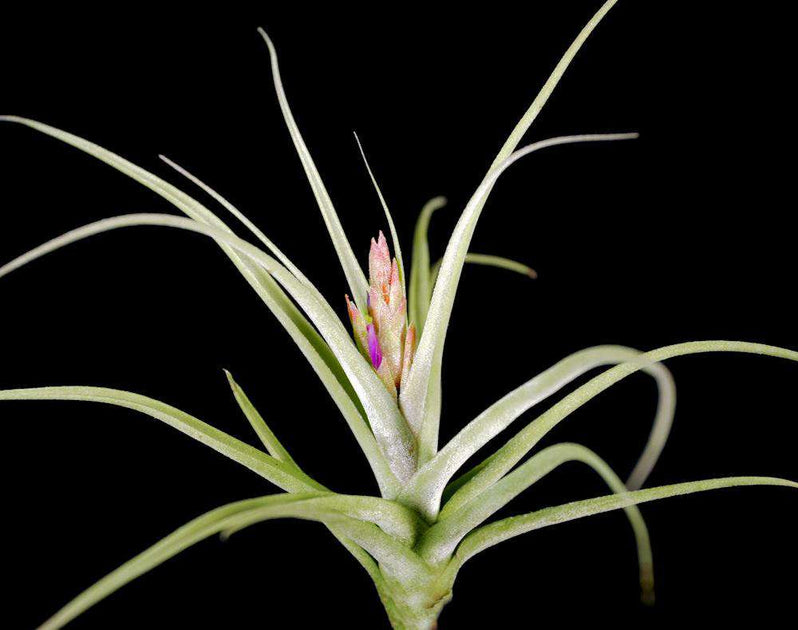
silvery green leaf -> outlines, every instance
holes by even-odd
[[[457,550],[454,563],[458,567],[477,554],[501,542],[530,531],[557,524],[660,499],[724,488],[743,486],[779,486],[798,489],[798,483],[780,478],[748,476],[711,479],[669,485],[594,498],[543,509],[523,515],[506,518],[479,528],[475,530],[465,538]]]
[[[526,489],[560,466],[568,462],[577,462],[587,465],[600,476],[615,494],[627,493],[628,489],[607,464],[592,451],[578,444],[560,443],[544,449],[477,497],[454,512],[442,518],[426,531],[418,546],[419,554],[432,564],[443,562],[451,556],[462,539],[469,533]],[[644,519],[635,505],[629,505],[624,507],[636,539],[642,597],[645,602],[653,602],[653,563],[649,535]]]
[[[638,134],[587,134],[553,138],[534,143],[514,153],[488,174],[468,203],[456,225],[445,252],[436,284],[433,291],[429,309],[412,368],[406,385],[402,389],[400,401],[403,411],[414,433],[419,436],[420,461],[425,461],[437,452],[440,405],[440,374],[445,338],[461,273],[472,237],[485,200],[499,176],[518,159],[542,149],[564,144],[633,139]]]
[[[370,166],[360,141],[356,133],[355,135],[356,142],[361,155],[386,217],[391,235],[394,254],[397,260],[401,282],[403,287],[404,293],[407,294],[407,290],[404,263],[399,239],[392,216],[379,186]]]
[[[0,400],[47,400],[82,401],[108,404],[138,411],[165,423],[253,471],[282,489],[291,492],[324,491],[324,487],[294,467],[288,465],[178,409],[157,400],[129,392],[107,388],[78,386],[62,386],[21,389],[0,390]]]
[[[430,256],[428,238],[429,224],[433,213],[446,205],[447,201],[445,197],[435,197],[425,204],[417,220],[415,228],[412,255],[412,264],[409,288],[409,321],[415,324],[419,335],[422,331],[431,296],[433,283],[431,283]]]
[[[245,416],[270,455],[274,458],[298,469],[299,467],[285,448],[278,439],[246,395],[242,388],[238,385],[230,373],[225,369],[225,373],[236,400]]]
[[[338,360],[327,344],[271,276],[260,266],[222,242],[217,242],[291,337],[317,374],[351,429],[361,449],[366,456],[384,496],[395,494],[397,482],[375,441],[372,432],[363,416],[364,412],[361,404]],[[36,121],[12,116],[0,116],[0,121],[19,123],[66,143],[104,162],[157,193],[191,218],[223,230],[232,232],[217,216],[187,194],[144,169],[97,145],[75,135]],[[221,200],[220,195],[180,168],[183,174]]]
[[[515,272],[533,279],[537,279],[537,272],[529,266],[514,260],[504,257],[492,255],[473,253],[469,252],[465,258],[465,262],[468,263],[499,268]],[[442,260],[438,260],[431,268],[430,277],[430,286],[434,287],[438,274]]]
[[[223,230],[195,221],[171,215],[155,214],[138,214],[106,219],[75,229],[24,254],[0,268],[0,277],[54,250],[93,235],[125,227],[149,225],[177,228],[203,234],[230,247],[258,264],[285,288],[307,314],[338,359],[364,407],[376,440],[395,476],[401,481],[406,481],[415,469],[415,439],[392,397],[370,365],[356,348],[350,335],[329,305],[313,290],[300,281],[276,260],[258,248]]]
[[[638,350],[621,346],[598,346],[574,353],[510,392],[480,414],[448,442],[435,457],[421,468],[404,491],[404,497],[430,517],[437,514],[442,494],[451,495],[480,471],[484,466],[478,466],[450,484],[446,485],[468,459],[525,412],[557,392],[580,376],[600,366],[620,363],[642,355]],[[656,380],[659,393],[658,405],[649,441],[635,469],[648,474],[656,461],[668,437],[675,409],[675,387],[669,371],[662,364],[655,363],[641,368]],[[454,508],[447,503],[443,508],[443,513]]]
[[[269,48],[274,86],[284,119],[327,228],[346,277],[354,300],[362,312],[366,312],[366,296],[368,284],[362,269],[358,263],[324,184],[299,130],[289,105],[282,82],[276,51],[271,40],[263,29],[257,29]]]
[[[582,385],[529,424],[497,451],[483,467],[454,493],[445,506],[445,511],[450,512],[469,502],[495,483],[517,463],[553,428],[577,409],[614,384],[645,367],[673,357],[710,352],[734,352],[767,355],[798,362],[798,352],[787,349],[755,343],[713,340],[682,343],[665,347],[645,353],[634,359],[611,368]]]
[[[75,598],[40,626],[40,630],[54,630],[61,628],[82,613],[123,586],[191,546],[213,535],[238,526],[248,519],[250,524],[278,518],[293,518],[332,523],[363,547],[375,558],[387,563],[398,563],[396,570],[424,570],[413,557],[403,558],[399,543],[373,526],[349,516],[360,511],[346,496],[306,493],[302,494],[279,494],[235,502],[215,509],[191,521],[104,577]]]

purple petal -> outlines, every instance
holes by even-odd
[[[379,369],[382,362],[382,353],[375,329],[373,324],[367,324],[367,337],[369,354],[373,365],[375,369]]]

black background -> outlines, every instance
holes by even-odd
[[[523,259],[541,272],[537,282],[494,269],[469,267],[463,277],[445,354],[443,440],[502,394],[575,350],[605,342],[646,349],[692,339],[729,338],[796,347],[793,160],[795,98],[789,92],[795,56],[782,3],[762,2],[755,13],[728,3],[621,2],[591,37],[528,136],[529,140],[570,133],[638,130],[639,141],[551,149],[513,166],[490,198],[471,249]],[[182,185],[156,155],[163,152],[205,180],[251,216],[302,268],[343,315],[344,280],[273,97],[266,50],[254,27],[266,26],[278,46],[288,97],[355,249],[364,260],[369,240],[385,223],[350,134],[358,130],[408,250],[417,211],[428,198],[445,193],[451,206],[435,216],[431,233],[433,256],[441,255],[449,231],[505,137],[598,2],[533,2],[526,12],[497,2],[478,9],[399,5],[373,9],[300,7],[290,13],[268,2],[251,11],[228,3],[207,11],[156,8],[5,12],[0,25],[0,107],[80,134]],[[59,252],[1,281],[2,360],[0,387],[85,384],[124,388],[162,399],[256,444],[227,389],[221,368],[230,369],[301,465],[324,484],[343,492],[375,493],[364,461],[332,403],[286,335],[220,252],[204,237],[139,227],[95,238]],[[272,491],[259,478],[184,436],[133,412],[80,403],[5,403],[2,407],[3,444],[5,615],[10,627],[31,628],[93,581],[189,519],[219,504]],[[655,553],[658,605],[648,610],[637,602],[633,540],[620,512],[544,530],[492,549],[463,568],[441,628],[530,627],[549,615],[644,622],[755,613],[765,625],[792,608],[797,496],[785,489],[759,488],[704,494],[644,506]],[[386,627],[383,611],[367,576],[319,525],[284,520],[255,527],[226,542],[206,541],[125,588],[75,622],[73,628],[175,627]],[[680,401],[672,437],[648,485],[735,474],[759,474],[798,478],[795,454],[797,365],[771,358],[713,354],[673,360]],[[2,196],[1,258],[5,260],[84,222],[130,212],[173,211],[166,202],[90,157],[19,126],[0,125]],[[643,376],[633,376],[578,412],[545,441],[582,441],[625,476],[643,445],[655,407],[654,386]],[[562,468],[517,500],[507,514],[605,492],[591,474],[575,465]]]

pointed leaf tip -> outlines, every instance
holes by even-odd
[[[232,375],[227,369],[223,368],[222,369],[227,379],[230,386],[234,389],[238,386],[234,379]]]

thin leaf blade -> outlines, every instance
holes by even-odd
[[[625,494],[628,489],[607,463],[592,451],[578,444],[561,443],[546,448],[499,481],[493,486],[452,514],[442,518],[426,531],[418,546],[420,555],[433,565],[449,558],[465,536],[523,492],[556,469],[569,462],[578,462],[587,466],[600,476],[614,494]],[[629,505],[624,508],[636,539],[642,599],[646,602],[653,602],[654,575],[652,554],[648,530],[641,513],[635,505]]]
[[[679,356],[701,353],[718,352],[732,352],[765,355],[798,362],[798,352],[783,348],[754,343],[719,340],[711,340],[675,344],[645,353],[634,359],[611,368],[582,385],[529,424],[492,455],[489,462],[452,495],[446,505],[446,510],[453,510],[468,502],[497,481],[528,453],[547,433],[577,409],[611,386],[646,366]]]
[[[428,237],[429,224],[433,213],[446,205],[447,201],[445,197],[439,196],[429,200],[423,207],[415,225],[409,291],[409,311],[410,323],[414,323],[419,334],[422,333],[431,295],[430,270],[430,257]]]
[[[353,298],[362,312],[366,312],[366,296],[368,289],[368,283],[361,267],[358,263],[324,184],[297,125],[288,102],[282,82],[276,50],[270,38],[263,29],[259,27],[258,31],[269,49],[274,86],[283,117],[322,215],[350,288]]]
[[[299,469],[297,464],[269,427],[261,415],[251,402],[243,390],[234,379],[228,370],[224,371],[234,395],[236,401],[255,432],[270,455],[276,459]]]
[[[258,248],[224,231],[196,221],[170,215],[138,214],[105,219],[73,230],[30,251],[0,268],[0,277],[48,253],[89,236],[120,228],[146,225],[177,228],[205,235],[223,243],[260,265],[284,287],[308,315],[335,354],[363,404],[376,440],[395,477],[401,481],[407,480],[415,469],[416,441],[392,397],[371,367],[356,348],[350,335],[330,306],[311,289],[305,285],[273,258]]]
[[[533,279],[537,279],[538,275],[534,269],[523,263],[504,257],[493,255],[474,253],[469,252],[465,258],[465,263],[474,264],[493,267],[515,272]],[[442,261],[440,258],[432,267],[430,273],[430,286],[434,288]]]
[[[405,294],[407,293],[405,270],[399,238],[391,213],[375,177],[370,166],[364,150],[357,134],[355,133],[355,139],[365,166],[377,194],[385,215],[388,224],[392,239],[392,243],[395,257],[396,257],[400,274],[400,278]]]
[[[615,494],[579,501],[544,509],[524,515],[506,518],[479,528],[466,537],[458,548],[456,555],[456,564],[460,566],[475,555],[499,543],[517,536],[537,529],[656,500],[725,488],[752,486],[775,486],[798,489],[798,482],[779,478],[751,476],[720,478],[681,483],[634,491],[623,494]]]
[[[419,446],[422,461],[437,453],[440,404],[440,375],[444,344],[459,281],[470,243],[485,200],[499,176],[517,160],[536,151],[554,146],[577,143],[634,139],[638,134],[586,134],[552,138],[531,144],[514,153],[489,174],[474,194],[464,210],[453,232],[446,250],[434,290],[413,366],[410,372],[407,385],[403,387],[400,399],[404,413],[415,433],[420,435]]]
[[[278,494],[235,502],[215,509],[191,521],[101,579],[71,601],[42,625],[39,630],[57,630],[123,586],[191,546],[215,534],[240,526],[245,522],[249,525],[278,518],[297,518],[325,523],[336,532],[346,536],[343,540],[355,540],[361,549],[365,548],[374,557],[400,570],[422,571],[423,567],[415,558],[402,552],[400,543],[367,521],[361,521],[359,517],[369,518],[368,508],[364,509],[363,502],[371,498],[305,492],[301,494]]]
[[[246,257],[239,256],[234,249],[217,239],[220,246],[286,331],[308,361],[348,424],[369,463],[384,496],[395,496],[397,482],[375,441],[372,432],[363,416],[365,412],[337,358],[323,339],[275,281],[264,269]],[[230,228],[208,209],[181,190],[135,164],[81,137],[34,120],[13,116],[0,116],[0,121],[11,122],[23,125],[72,146],[105,163],[138,182],[162,197],[188,216],[198,221],[231,233]],[[10,269],[4,267],[6,274]]]
[[[75,401],[102,403],[135,410],[161,421],[258,474],[283,490],[294,492],[321,491],[326,489],[306,475],[278,460],[184,412],[163,402],[134,393],[109,388],[78,386],[58,386],[22,389],[0,390],[0,401],[22,400]]]

